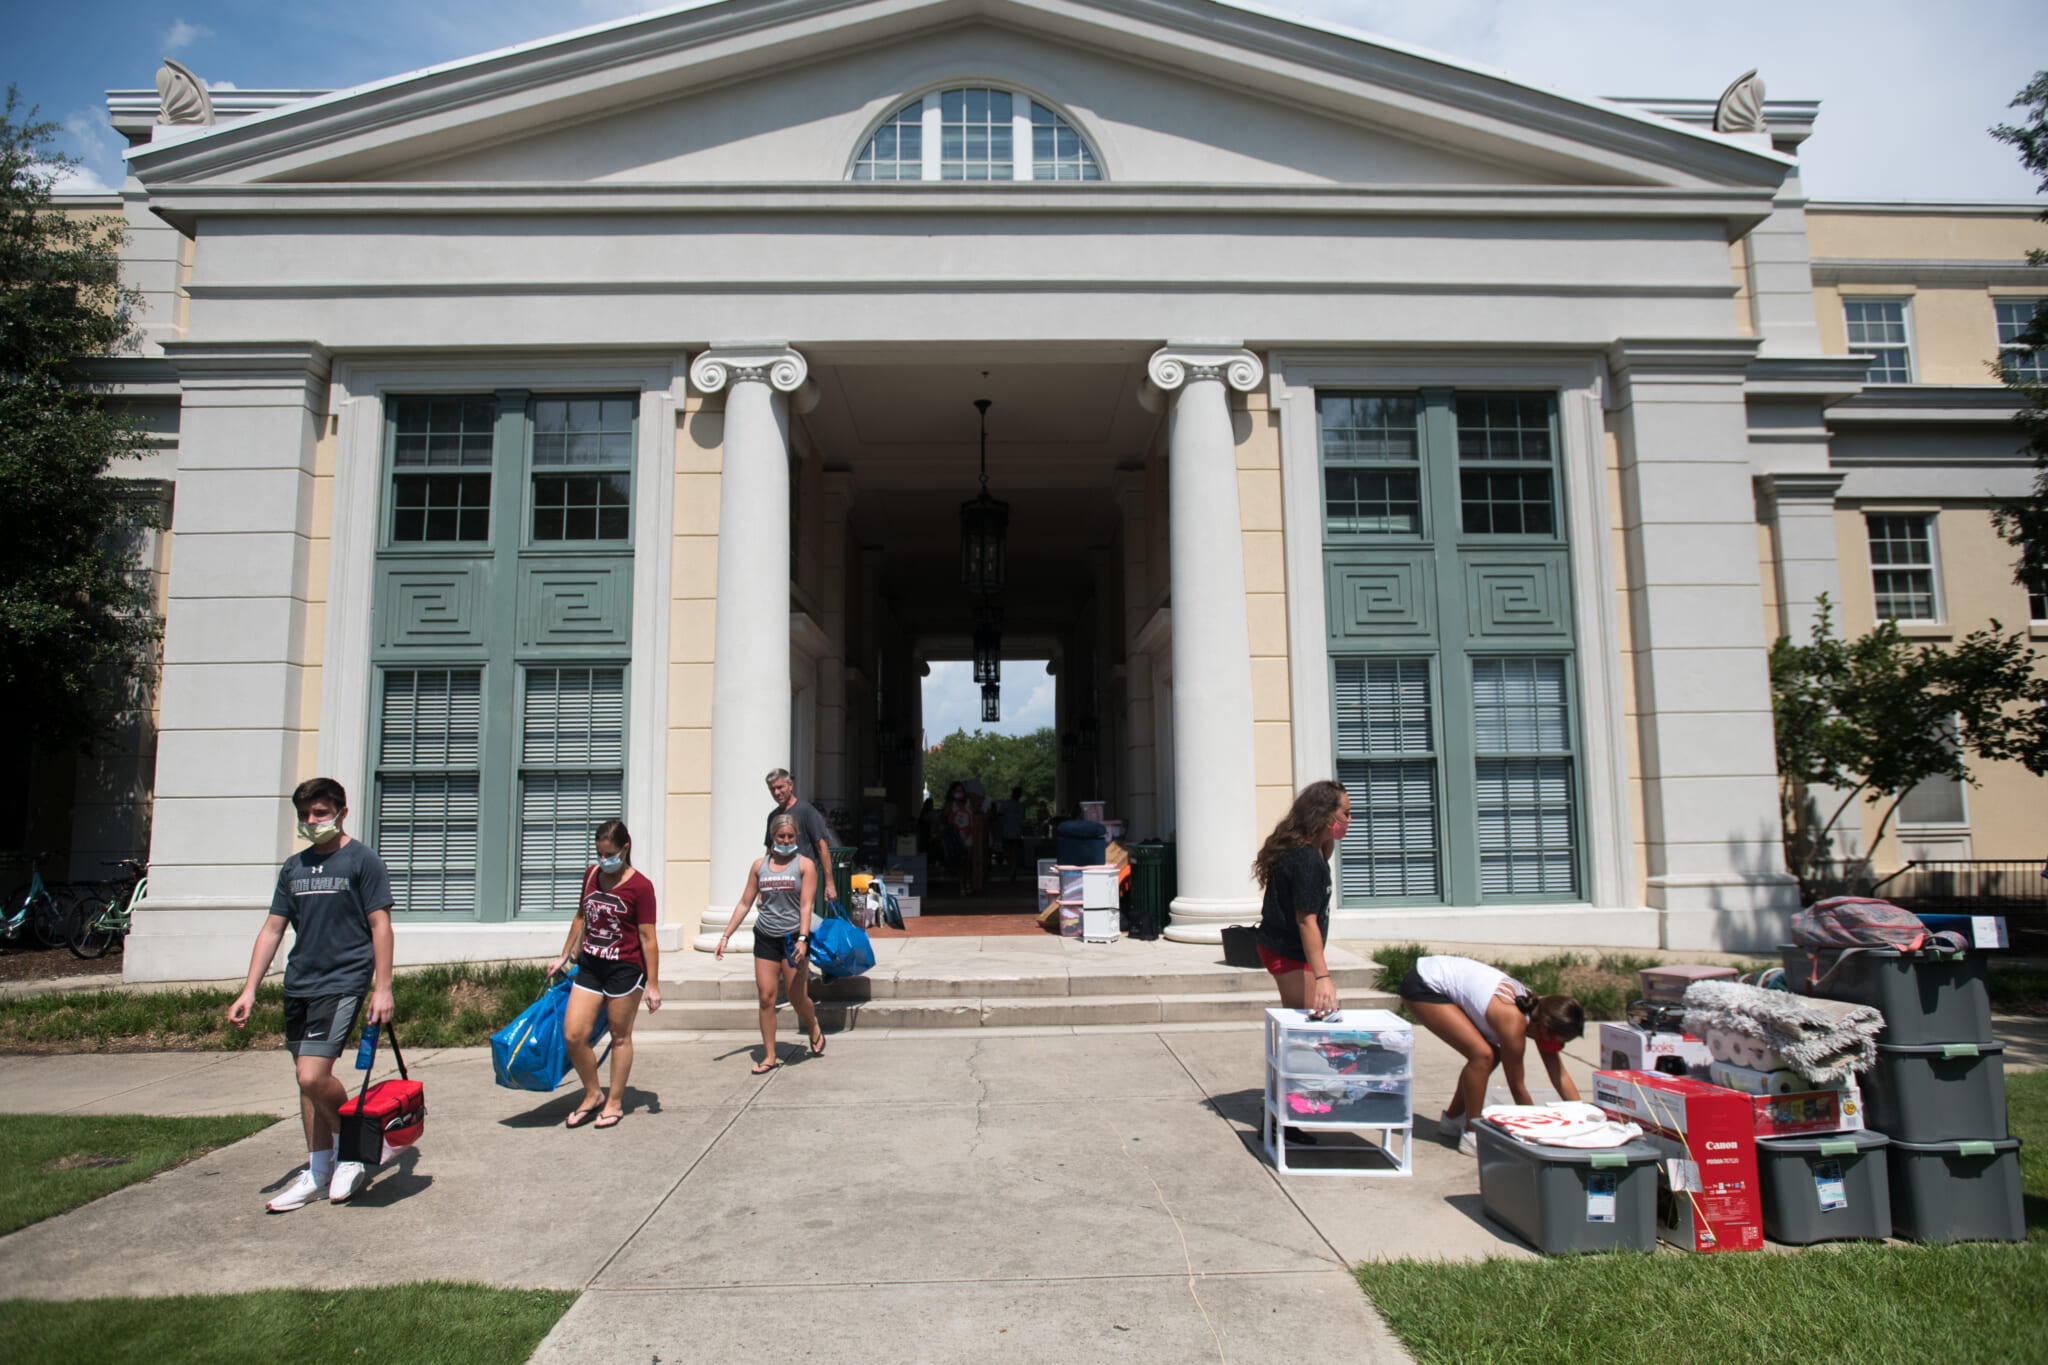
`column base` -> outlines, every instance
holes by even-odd
[[[1189,943],[1220,944],[1222,929],[1230,926],[1256,924],[1262,914],[1260,901],[1248,899],[1213,900],[1177,897],[1171,904],[1164,937],[1171,941]]]
[[[1785,874],[1743,875],[1675,874],[1648,878],[1648,899],[1659,914],[1661,948],[1768,953],[1788,940],[1790,915],[1801,905],[1797,880]]]
[[[700,931],[692,942],[693,949],[705,953],[716,952],[719,939],[730,916],[730,907],[723,908],[713,907],[705,911],[700,918]],[[757,919],[758,911],[749,911],[727,945],[728,952],[751,952],[753,944],[752,927]]]

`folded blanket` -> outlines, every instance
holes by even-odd
[[[1602,1109],[1587,1103],[1559,1101],[1541,1106],[1494,1105],[1481,1109],[1481,1119],[1524,1141],[1565,1148],[1594,1149],[1618,1147],[1642,1135],[1642,1128],[1633,1122],[1612,1119]]]
[[[1881,1013],[1873,1007],[1764,989],[1726,980],[1698,982],[1688,988],[1683,998],[1686,1031],[1705,1037],[1712,1031],[1743,1036],[1753,1042],[1761,1053],[1774,1054],[1783,1064],[1820,1086],[1839,1081],[1869,1069],[1875,1062],[1875,1039],[1885,1026]]]

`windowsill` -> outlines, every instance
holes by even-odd
[[[1945,641],[1954,639],[1954,630],[1951,624],[1938,621],[1896,621],[1902,636],[1908,639],[1931,641]]]
[[[2028,630],[2029,638],[2036,640],[2048,640],[2048,621],[2035,621],[2029,623]]]

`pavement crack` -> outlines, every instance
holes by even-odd
[[[988,1084],[980,1069],[980,1058],[984,1040],[976,1039],[967,1057],[967,1069],[978,1090],[974,1106],[974,1129],[969,1148],[969,1158],[977,1156],[983,1141],[988,1103]]]

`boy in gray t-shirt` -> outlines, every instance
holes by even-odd
[[[293,792],[299,834],[313,845],[283,864],[268,916],[257,937],[244,990],[228,1009],[228,1018],[237,1028],[246,1026],[260,984],[288,927],[296,932],[283,984],[286,1044],[295,1061],[310,1160],[292,1184],[266,1206],[272,1212],[288,1212],[325,1195],[337,1204],[353,1197],[368,1181],[363,1163],[338,1161],[339,1111],[348,1091],[332,1072],[367,994],[371,1025],[387,1022],[392,1015],[392,895],[387,867],[370,848],[342,832],[347,802],[343,788],[331,779],[314,777]]]

